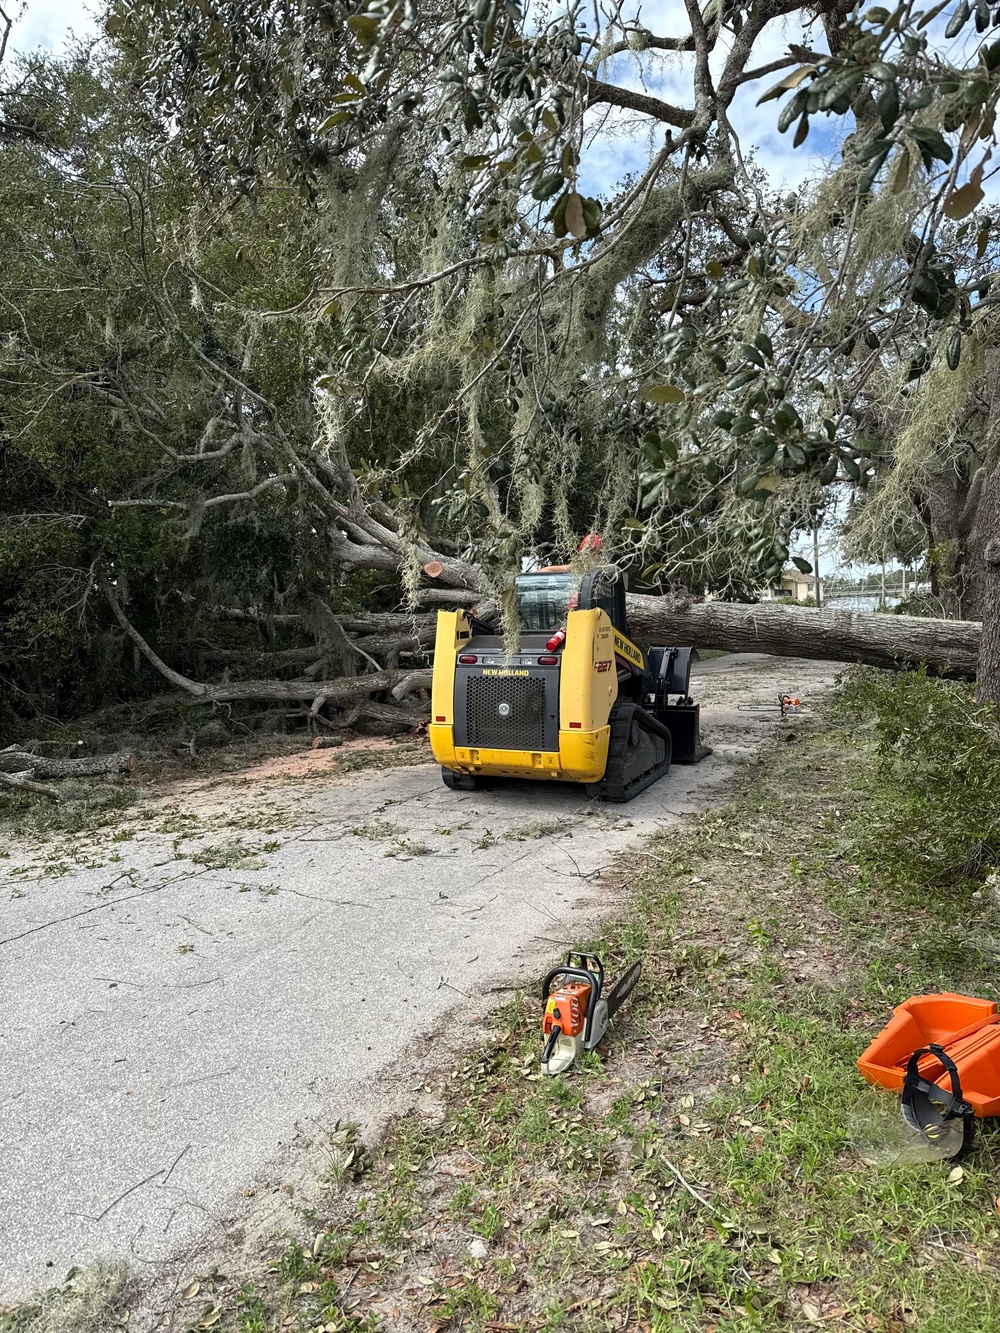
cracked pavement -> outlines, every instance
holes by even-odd
[[[739,711],[748,702],[772,703],[784,689],[814,700],[834,682],[832,664],[736,655],[698,665],[695,692],[712,758],[693,768],[678,768],[626,806],[599,806],[574,786],[520,783],[472,794],[449,792],[432,764],[274,784],[221,780],[180,797],[130,831],[128,811],[117,827],[29,850],[11,845],[0,884],[0,1105],[0,1297],[14,1299],[103,1253],[125,1255],[148,1274],[238,1212],[241,1200],[305,1127],[378,1115],[377,1077],[450,1014],[483,1013],[491,985],[535,979],[625,888],[603,878],[619,853],[711,803],[713,787],[759,750],[779,725],[776,714]]]

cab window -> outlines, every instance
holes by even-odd
[[[552,633],[566,626],[568,611],[575,608],[578,601],[580,580],[579,576],[569,573],[553,574],[531,574],[519,576],[515,583],[519,619],[522,631],[532,633]]]

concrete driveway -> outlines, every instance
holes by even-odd
[[[483,991],[502,982],[535,978],[617,895],[602,877],[620,851],[710,803],[714,786],[775,733],[776,716],[741,712],[740,705],[795,689],[809,701],[832,684],[831,665],[741,655],[702,664],[697,670],[704,731],[717,753],[696,768],[679,768],[627,806],[598,806],[576,788],[525,783],[469,795],[449,792],[432,764],[293,782],[266,777],[191,789],[130,825],[32,850],[11,847],[0,892],[0,1297],[13,1298],[100,1254],[123,1254],[150,1271],[226,1219],[302,1126],[370,1115],[375,1077],[450,1012],[479,1015]]]

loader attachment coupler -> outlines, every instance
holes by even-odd
[[[693,764],[706,757],[711,752],[700,741],[700,706],[690,698],[690,675],[693,662],[698,659],[696,649],[689,647],[651,648],[648,655],[653,687],[651,699],[653,710],[670,731],[673,749],[673,763]]]

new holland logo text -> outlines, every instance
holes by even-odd
[[[513,676],[522,677],[526,677],[530,674],[528,670],[524,669],[494,669],[484,668],[482,674],[485,676],[496,676],[509,677]]]
[[[641,668],[644,663],[643,655],[639,649],[629,641],[619,634],[615,632],[614,641],[615,651]]]

